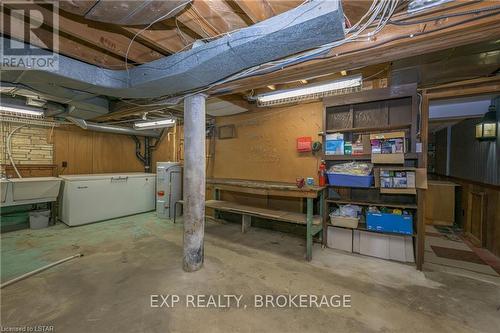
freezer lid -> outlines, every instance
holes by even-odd
[[[59,177],[67,181],[81,181],[98,180],[102,180],[104,179],[109,180],[121,178],[121,179],[126,178],[155,178],[157,174],[151,173],[142,173],[136,172],[138,173],[112,173],[90,174],[68,175],[60,175]]]
[[[168,167],[177,166],[181,166],[183,165],[179,162],[157,162],[156,164],[158,169],[158,167]]]

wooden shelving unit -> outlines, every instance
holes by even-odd
[[[359,223],[356,229],[339,226],[335,226],[339,228],[348,229],[359,230],[369,232],[380,234],[390,235],[407,236],[411,236],[415,237],[416,235],[416,233],[411,234],[397,233],[391,232],[387,232],[372,230],[368,229],[365,223]]]
[[[363,154],[361,155],[324,155],[324,160],[327,161],[344,161],[357,160],[370,161],[371,159],[371,154]],[[405,153],[405,160],[417,160],[418,158],[418,154],[416,153]]]
[[[394,125],[390,125],[377,127],[368,127],[346,128],[326,130],[325,129],[325,133],[329,134],[334,133],[344,133],[348,132],[357,133],[363,133],[376,131],[378,132],[385,131],[389,131],[399,129],[410,128],[412,124],[398,124]]]
[[[404,157],[404,165],[399,165],[405,169],[412,169],[423,166],[422,153],[417,152],[418,112],[418,98],[415,83],[393,87],[359,92],[343,96],[340,100],[332,97],[324,100],[323,130],[322,134],[343,133],[347,140],[351,140],[354,134],[370,134],[397,131],[405,131],[405,136],[409,141],[407,145],[408,149]],[[325,201],[323,239],[326,246],[329,221],[328,214],[336,205],[353,204],[366,207],[373,206],[403,209],[413,212],[413,230],[415,258],[417,269],[421,270],[423,261],[423,237],[424,229],[422,213],[419,209],[419,194],[382,194],[379,189],[373,186],[368,188],[338,186],[328,185],[328,192],[334,191],[334,196],[327,195]],[[327,169],[333,164],[354,161],[371,161],[371,154],[355,155],[322,155],[327,164]],[[401,233],[381,232],[367,229],[366,224],[360,223],[356,230],[395,235],[410,235]],[[398,165],[377,164],[376,167],[384,167],[397,168]],[[325,135],[323,135],[323,146],[325,146]]]
[[[344,200],[326,199],[326,202],[330,203],[341,204],[353,204],[363,206],[381,206],[394,208],[411,209],[417,209],[417,205],[415,204],[403,204],[399,203],[381,202],[358,201],[354,200]]]

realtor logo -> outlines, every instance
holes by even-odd
[[[56,1],[3,0],[0,5],[1,20],[0,25],[2,34],[0,46],[0,65],[2,70],[14,70],[37,69],[58,70],[59,28],[59,24],[58,7]]]

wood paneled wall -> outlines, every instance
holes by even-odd
[[[98,173],[121,172],[140,172],[144,170],[144,166],[137,158],[135,154],[135,143],[129,136],[122,135],[87,131],[71,126],[62,126],[55,129],[54,148],[54,162],[58,167],[59,174],[83,174]],[[156,161],[164,161],[173,160],[174,139],[173,135],[166,133],[157,148],[153,153],[153,171],[154,173]],[[66,168],[61,167],[64,160],[68,163]]]
[[[471,233],[471,240],[477,246],[486,248],[500,258],[500,187],[496,187],[474,183],[464,180],[454,179],[453,181],[462,185],[462,194],[461,198],[463,212],[463,216],[465,224],[464,226],[466,234]],[[471,199],[471,194],[480,193],[484,195],[484,200],[483,207],[473,207],[475,201]],[[469,210],[479,211],[482,208],[483,210],[483,221]],[[480,242],[476,243],[479,238]]]
[[[236,137],[231,139],[216,139],[215,145],[214,164],[211,176],[217,178],[231,178],[272,181],[295,182],[297,177],[314,177],[316,181],[319,158],[310,153],[299,153],[296,149],[296,141],[297,137],[310,136],[315,141],[320,141],[318,134],[322,129],[322,121],[323,103],[311,103],[293,106],[246,113],[237,115],[217,118],[217,127],[224,125],[234,125],[236,130]]]
[[[322,129],[322,123],[323,103],[311,103],[246,113],[232,116],[215,118],[217,127],[225,125],[234,125],[236,130],[236,137],[231,139],[215,139],[214,153],[207,173],[208,177],[245,179],[256,180],[294,182],[299,177],[314,177],[317,184],[317,173],[320,157],[316,157],[311,153],[299,153],[296,149],[296,141],[297,137],[310,136],[315,141],[322,141],[318,134]],[[293,211],[303,211],[302,203],[300,199],[260,196],[229,192],[223,192],[222,199],[260,207]]]
[[[461,186],[460,195],[459,199],[461,208],[460,216],[456,216],[462,221],[464,232],[475,246],[482,247],[487,249],[500,258],[500,186],[483,184],[454,177],[450,177],[434,174],[432,178],[451,181]],[[483,207],[479,207],[477,200],[471,200],[474,194],[482,194],[484,197]],[[482,209],[483,213],[482,221],[477,214],[472,214],[472,209],[476,213]]]

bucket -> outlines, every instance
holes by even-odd
[[[37,211],[33,211],[29,212],[29,219],[30,229],[40,229],[48,227],[49,222],[50,218],[51,212],[50,210],[35,210]]]

